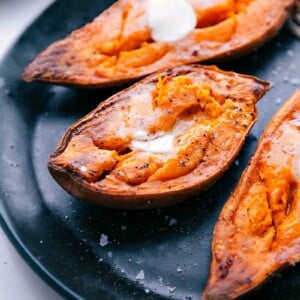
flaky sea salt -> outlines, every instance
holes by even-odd
[[[174,293],[176,289],[176,287],[173,287],[169,286],[167,287],[170,293]]]
[[[163,279],[160,275],[158,279],[158,280],[160,284],[160,286],[163,286]]]
[[[177,270],[175,270],[179,273],[183,272],[182,271],[181,267],[179,266],[177,266]]]
[[[145,275],[143,270],[140,270],[136,276],[135,279],[139,281],[141,281],[145,279]]]
[[[106,247],[104,246],[108,245],[109,241],[108,240],[108,236],[105,234],[101,234],[100,241],[100,246],[102,247]]]
[[[297,119],[297,118],[291,121],[291,122],[294,126],[299,127],[300,127],[300,119]]]
[[[80,171],[84,173],[85,172],[87,171],[87,167],[84,165],[83,164],[80,168]]]
[[[172,218],[169,222],[169,226],[173,226],[173,225],[177,224],[177,220],[174,218]]]

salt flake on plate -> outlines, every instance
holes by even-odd
[[[141,281],[145,279],[145,275],[143,270],[139,271],[140,272],[136,275],[135,279],[139,281]]]
[[[176,219],[174,218],[172,218],[169,223],[169,226],[172,226],[178,223]]]
[[[100,241],[100,246],[102,247],[106,247],[104,246],[108,245],[109,241],[108,240],[108,236],[104,234],[101,234]]]

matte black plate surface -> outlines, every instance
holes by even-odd
[[[51,284],[68,298],[105,299],[198,299],[206,283],[209,268],[212,231],[218,215],[254,150],[259,136],[270,118],[300,84],[300,42],[283,29],[279,36],[256,52],[236,62],[220,66],[223,68],[258,76],[274,83],[273,88],[259,103],[259,119],[248,138],[236,162],[219,182],[207,192],[194,199],[172,208],[142,212],[117,211],[96,207],[83,202],[65,193],[52,179],[48,173],[46,165],[48,156],[68,126],[96,106],[116,90],[107,90],[95,92],[77,91],[73,89],[38,83],[29,84],[22,81],[20,74],[24,66],[40,51],[52,42],[91,20],[113,1],[103,1],[66,0],[58,1],[39,18],[22,36],[5,59],[0,69],[0,164],[1,222],[11,239],[27,261]],[[286,270],[274,278],[260,289],[244,299],[300,299],[300,264]],[[99,244],[102,233],[108,236],[109,244],[103,247]]]

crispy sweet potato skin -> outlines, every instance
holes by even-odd
[[[70,127],[60,141],[56,149],[50,157],[48,167],[55,180],[65,189],[76,196],[97,204],[116,208],[141,209],[166,206],[182,201],[191,195],[207,188],[221,176],[233,161],[244,142],[246,136],[257,118],[255,103],[269,89],[269,84],[254,77],[223,71],[213,66],[190,65],[177,67],[148,77],[132,86],[114,95],[102,103],[93,111]],[[185,126],[178,134],[169,153],[160,154],[132,148],[131,143],[137,131],[142,130],[155,134],[163,132],[170,133],[177,126]]]
[[[194,31],[182,40],[172,43],[166,43],[156,42],[151,39],[151,31],[146,22],[145,13],[146,0],[119,0],[101,14],[92,22],[73,32],[65,38],[52,44],[35,58],[24,70],[23,77],[27,82],[35,80],[88,88],[96,88],[122,84],[163,69],[178,65],[207,61],[214,62],[239,56],[256,48],[275,35],[281,27],[288,15],[294,0],[242,0],[190,1],[196,11],[198,19],[198,24]]]
[[[284,267],[294,264],[300,260],[300,120],[300,92],[296,92],[284,105],[272,119],[266,128],[260,140],[256,151],[235,190],[221,212],[214,231],[212,246],[212,260],[208,284],[201,299],[219,300],[234,299],[250,291],[260,285],[275,272]]]

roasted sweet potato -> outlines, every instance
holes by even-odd
[[[202,298],[204,300],[222,300],[233,299],[250,291],[260,285],[274,273],[285,266],[292,265],[300,260],[300,111],[300,91],[289,100],[273,118],[265,130],[260,140],[256,151],[249,165],[244,172],[235,190],[221,212],[215,228],[212,246],[212,260],[209,281]]]
[[[254,77],[223,71],[213,66],[198,66],[190,65],[178,67],[150,76],[104,101],[93,111],[71,126],[60,141],[56,149],[49,159],[49,170],[60,185],[74,195],[95,203],[111,207],[135,209],[165,206],[184,200],[186,196],[207,188],[223,174],[238,153],[247,134],[257,118],[255,103],[267,91],[269,84]]]
[[[290,31],[292,33],[297,37],[300,38],[300,0],[296,0],[296,2],[293,10],[291,11],[290,16],[287,23],[287,27]]]
[[[232,58],[243,54],[259,46],[277,33],[288,16],[290,8],[295,0],[216,0],[212,1],[200,0],[189,0],[196,14],[197,24],[190,34],[180,40],[170,43],[154,41],[152,37],[151,30],[146,21],[146,0],[119,0],[97,17],[94,21],[75,31],[63,39],[52,44],[32,61],[25,69],[22,77],[27,81],[40,80],[60,84],[72,85],[90,88],[96,88],[114,85],[134,80],[148,74],[173,66],[204,61],[216,62],[218,60]]]

